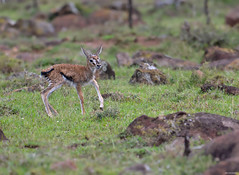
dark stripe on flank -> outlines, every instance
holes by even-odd
[[[73,82],[73,78],[71,76],[67,76],[62,72],[59,73],[66,78],[68,80]]]

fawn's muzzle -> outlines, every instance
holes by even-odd
[[[101,65],[99,64],[97,64],[97,69],[100,69],[101,67]]]

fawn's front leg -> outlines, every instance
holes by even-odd
[[[96,80],[93,80],[92,83],[94,86],[97,92],[99,98],[100,104],[100,109],[103,110],[104,104],[103,105],[104,102],[103,97],[101,95],[99,88],[99,86]]]
[[[81,86],[79,85],[77,85],[76,88],[78,96],[80,100],[81,110],[83,116],[85,114],[84,105],[83,92],[82,94]]]

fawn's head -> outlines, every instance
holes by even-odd
[[[82,48],[81,48],[84,55],[86,56],[87,60],[87,65],[94,69],[97,68],[95,69],[100,69],[101,67],[101,61],[99,56],[102,51],[102,46],[100,46],[96,52],[96,54],[93,54],[87,51]]]

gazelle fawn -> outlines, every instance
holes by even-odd
[[[100,103],[100,108],[102,111],[104,106],[103,101],[103,99],[101,95],[97,81],[95,79],[95,74],[97,69],[100,69],[101,65],[101,61],[99,56],[102,51],[102,46],[100,46],[95,55],[87,51],[82,48],[81,49],[84,55],[86,56],[87,60],[87,65],[85,66],[81,65],[65,64],[57,64],[50,67],[41,71],[41,75],[45,77],[49,82],[49,86],[41,92],[41,96],[48,116],[53,117],[52,113],[56,115],[57,114],[58,114],[56,110],[49,104],[48,99],[49,95],[56,90],[62,86],[65,82],[69,83],[75,87],[77,91],[78,96],[80,100],[81,110],[82,114],[85,114],[84,106],[84,102],[82,90],[82,86],[85,85],[90,84],[94,85],[98,95]]]

